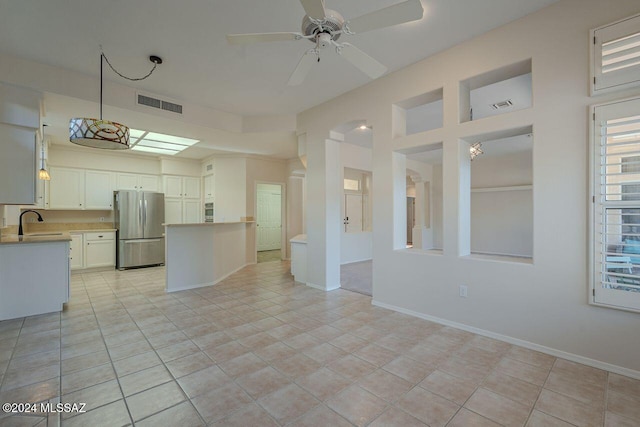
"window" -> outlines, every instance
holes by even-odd
[[[640,14],[618,22],[601,27],[592,31],[593,49],[593,84],[592,93],[595,94],[609,90],[615,90],[640,85]]]
[[[593,203],[593,284],[592,299],[594,303],[631,310],[640,311],[640,98],[594,107],[594,122]]]

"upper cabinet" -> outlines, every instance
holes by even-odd
[[[0,204],[24,204],[33,205],[36,201],[36,130],[0,123]]]
[[[104,171],[98,171],[79,169],[55,167],[50,167],[51,180],[49,183],[49,209],[90,210],[112,210],[113,188],[113,173]]]
[[[50,167],[50,171],[51,180],[49,184],[49,207],[52,209],[84,209],[84,195],[85,187],[84,170],[80,169],[75,169],[54,167]]]
[[[129,173],[116,173],[116,185],[115,190],[132,190],[156,192],[160,191],[160,188],[158,176],[154,175],[149,175]]]
[[[215,175],[211,174],[210,175],[206,175],[203,179],[204,185],[204,200],[207,202],[213,202],[215,198],[214,195],[214,176]]]
[[[36,91],[29,89],[2,83],[0,83],[0,123],[2,123],[35,129],[40,129],[40,106],[42,94]]]
[[[32,90],[0,83],[0,204],[25,204],[32,205],[36,203],[36,146],[37,140],[36,133],[40,126],[40,107],[41,93]]]
[[[112,209],[113,203],[113,174],[105,171],[99,171],[87,170],[85,173],[85,209],[92,210],[108,210]]]
[[[163,189],[164,187],[165,198],[181,198],[199,200],[201,196],[200,192],[200,178],[181,176],[164,176],[163,181]]]

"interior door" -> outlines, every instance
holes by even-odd
[[[363,211],[362,194],[345,194],[345,210],[344,215],[345,221],[345,233],[355,233],[363,231]]]
[[[258,251],[272,250],[281,249],[281,187],[274,185],[267,185],[259,184],[257,194],[257,220],[258,224],[257,231],[257,241]]]

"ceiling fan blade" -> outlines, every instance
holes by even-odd
[[[371,78],[375,79],[383,75],[387,70],[386,66],[385,66],[358,48],[348,43],[343,43],[338,50],[338,53]]]
[[[348,30],[357,34],[382,28],[422,19],[424,11],[420,0],[408,0],[361,16],[347,21]]]
[[[309,49],[303,56],[300,60],[295,69],[288,80],[287,85],[292,86],[296,86],[302,83],[314,64],[317,60],[317,52],[313,49]]]
[[[324,6],[324,0],[300,0],[300,4],[301,3],[305,11],[308,16],[315,19],[322,20],[326,17],[326,14]]]
[[[230,34],[226,36],[228,43],[234,45],[249,44],[263,42],[286,41],[299,40],[302,35],[298,33],[286,32],[280,32],[276,33],[263,33],[241,34]]]

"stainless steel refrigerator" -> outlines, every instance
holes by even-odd
[[[116,267],[120,270],[128,268],[164,264],[165,260],[164,229],[164,193],[129,191],[114,191],[114,211],[117,242],[116,248]]]

